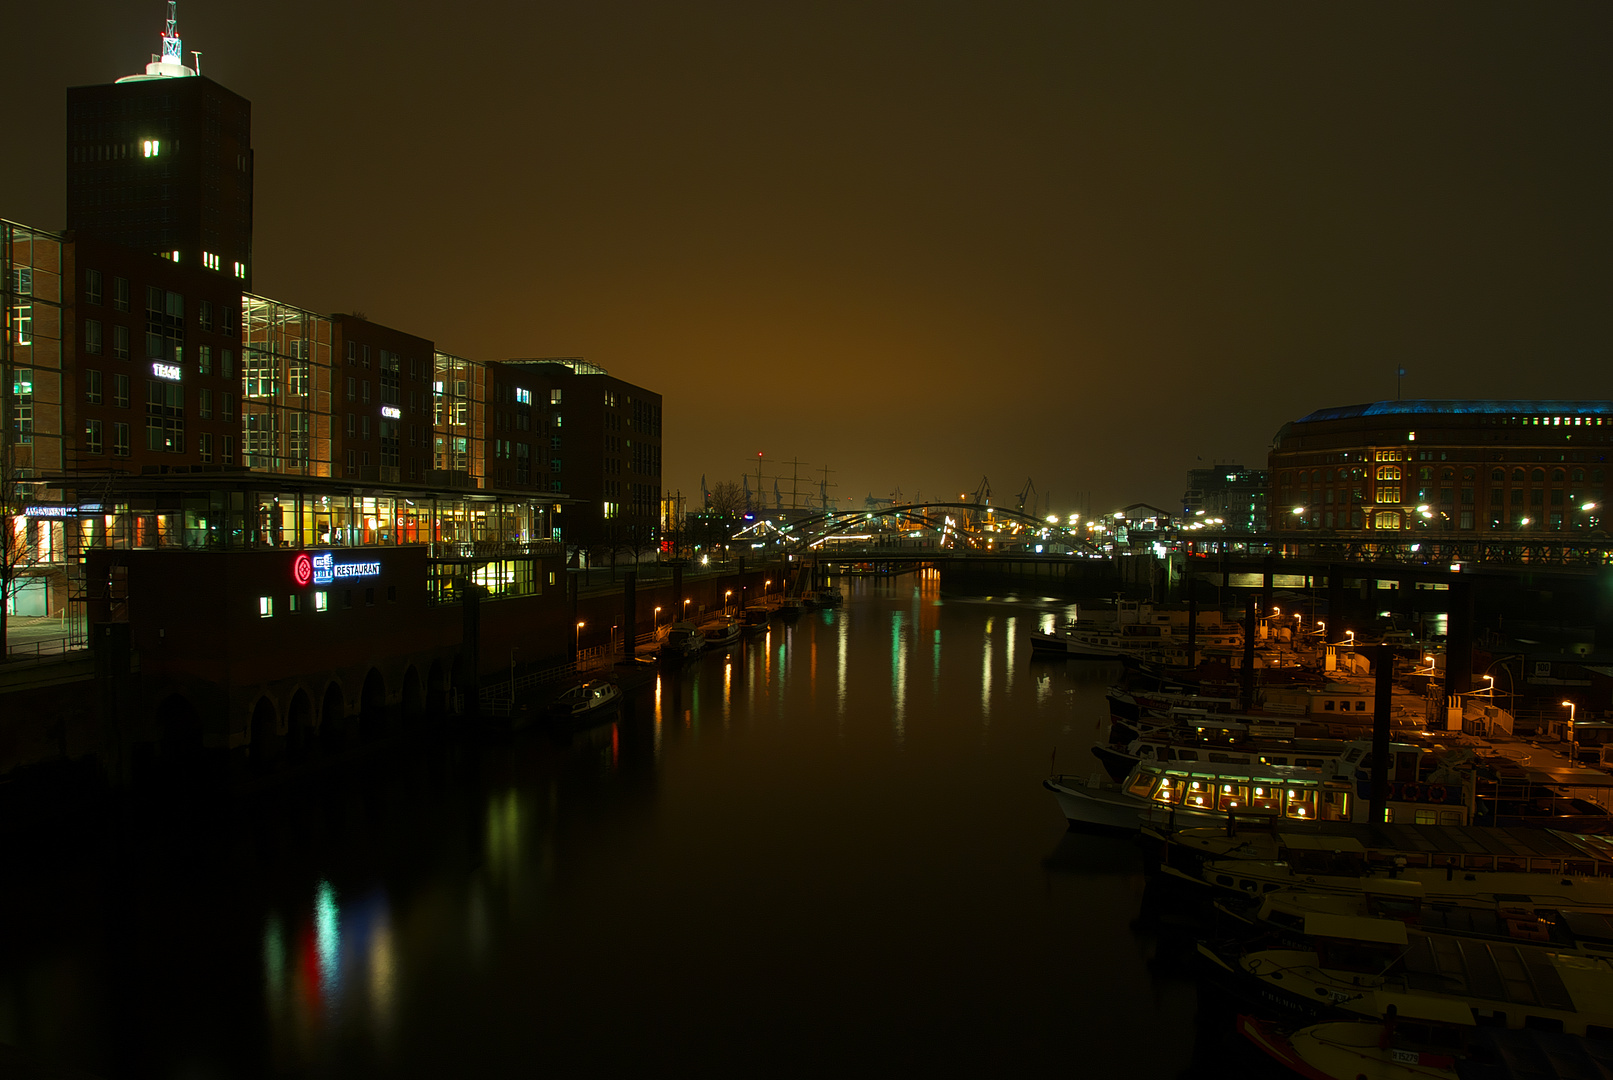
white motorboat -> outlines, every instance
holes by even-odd
[[[706,647],[711,648],[727,646],[740,639],[743,628],[739,620],[726,616],[722,616],[705,624],[700,631]]]
[[[550,706],[549,713],[551,719],[564,724],[578,725],[588,723],[615,708],[620,703],[621,691],[616,684],[607,680],[592,680],[569,689]]]

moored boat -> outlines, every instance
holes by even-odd
[[[667,628],[659,649],[659,656],[665,662],[680,662],[696,655],[705,648],[705,641],[697,625],[693,622],[681,621],[670,624]]]
[[[593,722],[611,711],[620,703],[621,696],[620,687],[608,680],[599,679],[586,682],[567,690],[547,709],[550,720],[561,725],[580,726]]]
[[[748,607],[740,615],[740,621],[742,632],[748,635],[759,635],[764,633],[768,630],[770,619],[769,611],[760,607]]]
[[[738,640],[742,632],[742,626],[739,620],[726,616],[721,616],[701,626],[701,633],[705,646],[711,648],[727,646]]]

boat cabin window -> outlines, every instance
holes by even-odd
[[[1263,757],[1260,761],[1264,764],[1269,764],[1279,766],[1288,766],[1288,759],[1285,757],[1272,757],[1268,759]]]
[[[1324,821],[1350,821],[1351,796],[1348,792],[1337,790],[1328,790],[1322,792],[1319,807],[1320,819]]]
[[[1256,781],[1253,786],[1251,809],[1258,813],[1275,814],[1280,811],[1282,792],[1281,786],[1275,786],[1269,782]]]
[[[1415,819],[1414,823],[1418,825],[1427,825],[1431,826],[1436,824],[1436,816],[1435,811],[1418,809],[1414,815]]]
[[[1218,794],[1217,809],[1222,812],[1245,811],[1249,810],[1248,788],[1246,784],[1232,783],[1220,783],[1218,787]]]
[[[1533,872],[1557,875],[1562,872],[1562,860],[1553,858],[1535,858],[1530,860],[1530,867]]]
[[[1364,750],[1358,746],[1347,751],[1344,755],[1342,760],[1346,763],[1352,764],[1356,763],[1360,760]]]
[[[1316,789],[1304,787],[1290,787],[1285,790],[1285,817],[1301,820],[1317,820]]]
[[[1524,1019],[1524,1029],[1555,1033],[1562,1033],[1564,1029],[1563,1021],[1558,1018],[1543,1017],[1531,1015],[1526,1015]]]
[[[1214,801],[1213,783],[1207,778],[1189,779],[1186,787],[1182,805],[1186,807],[1206,809],[1213,808]]]
[[[1177,749],[1175,755],[1177,760],[1195,762],[1199,760],[1199,756],[1197,750],[1189,750]]]
[[[1568,860],[1565,864],[1565,873],[1576,876],[1596,876],[1596,865],[1591,860]]]
[[[1128,787],[1127,793],[1135,797],[1146,798],[1151,794],[1154,787],[1160,779],[1159,774],[1151,771],[1139,770]]]
[[[1180,779],[1167,776],[1160,781],[1160,785],[1152,796],[1153,801],[1165,804],[1180,804],[1186,784]]]
[[[1453,810],[1442,810],[1438,812],[1440,826],[1459,826],[1463,824],[1462,819],[1462,812]]]
[[[1396,857],[1405,859],[1404,868],[1427,868],[1429,864],[1429,855],[1422,853],[1408,853],[1402,854]]]
[[[1393,781],[1403,783],[1414,783],[1417,779],[1417,764],[1418,754],[1414,752],[1398,752],[1393,755]]]
[[[1484,872],[1493,870],[1495,861],[1494,856],[1481,856],[1469,855],[1463,858],[1463,868],[1470,871]]]
[[[1527,858],[1512,856],[1498,856],[1496,860],[1496,870],[1500,872],[1525,872],[1527,868]]]
[[[1294,767],[1303,767],[1320,769],[1323,765],[1323,759],[1319,758],[1300,758],[1296,757],[1293,761]]]

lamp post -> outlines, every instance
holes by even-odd
[[[576,624],[576,634],[574,642],[574,652],[580,656],[580,634],[585,625],[585,621],[578,621]]]
[[[1577,743],[1574,726],[1575,720],[1576,702],[1565,700],[1560,703],[1570,709],[1570,716],[1568,724],[1569,739],[1571,746],[1571,764],[1578,766]]]
[[[687,607],[692,602],[691,599],[684,599],[682,602],[682,607],[680,615],[680,618],[687,620]]]
[[[659,630],[659,614],[662,609],[661,605],[654,608],[652,619],[652,630],[657,634]]]
[[[725,596],[724,617],[728,616],[729,612],[729,600],[732,596],[733,592],[731,589],[725,591]]]

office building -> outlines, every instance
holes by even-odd
[[[161,52],[140,72],[108,84],[70,88],[67,95],[67,230],[91,232],[106,241],[223,275],[250,290],[252,277],[253,170],[250,103],[199,73],[199,58],[186,65],[175,4],[170,1]]]
[[[1190,524],[1193,520],[1214,522],[1213,527],[1225,531],[1255,533],[1264,532],[1267,527],[1266,503],[1268,487],[1268,475],[1265,470],[1251,469],[1233,463],[1189,470],[1183,501],[1184,517]]]

